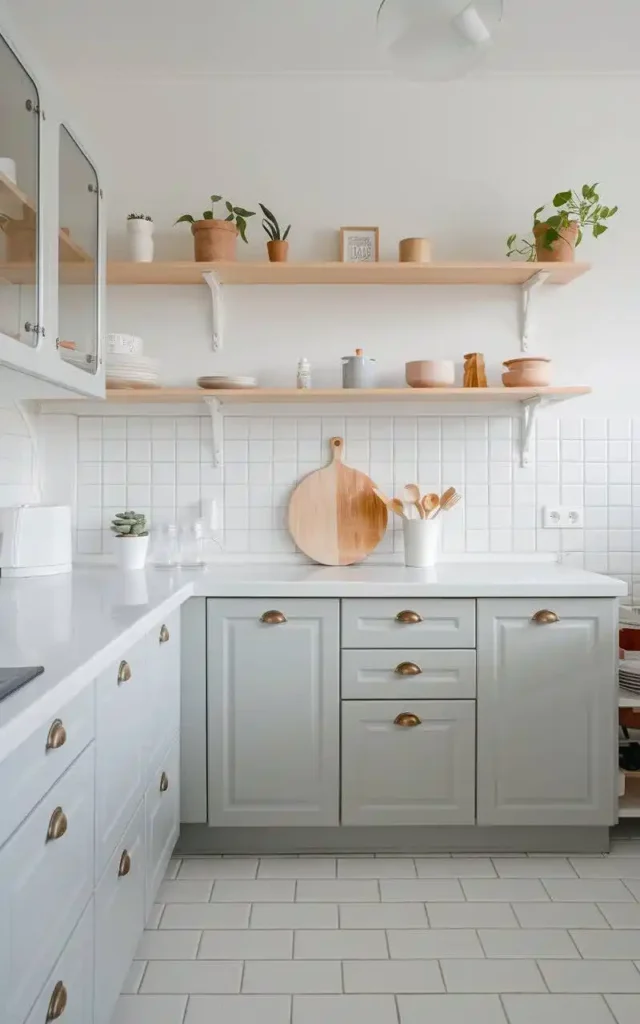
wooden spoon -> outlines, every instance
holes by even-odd
[[[424,518],[424,512],[421,504],[420,495],[420,490],[416,484],[408,484],[404,486],[403,497],[404,502],[416,508],[421,519]]]
[[[388,508],[391,507],[391,499],[389,498],[375,486],[372,487],[373,492]]]
[[[398,515],[403,518],[408,518],[405,513],[403,502],[397,498],[392,498],[389,503],[389,508]]]
[[[432,513],[440,506],[440,499],[438,495],[432,492],[423,496],[421,504],[426,518],[430,518]]]

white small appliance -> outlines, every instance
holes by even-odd
[[[34,505],[0,507],[0,576],[4,578],[52,575],[72,571],[71,518],[70,507],[62,505]]]

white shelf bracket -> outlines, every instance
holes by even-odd
[[[530,463],[530,442],[538,411],[543,402],[542,396],[536,396],[521,402],[522,415],[521,426],[520,453],[520,461],[521,467],[527,467]]]
[[[203,272],[203,279],[210,289],[212,306],[212,351],[217,352],[223,350],[223,329],[224,325],[223,294],[223,290],[222,285],[217,275],[211,271]]]
[[[221,401],[216,398],[205,398],[204,400],[208,408],[211,420],[212,442],[212,463],[214,468],[218,468],[222,467],[223,451],[222,445],[223,441],[223,421],[221,409],[222,405]]]
[[[539,271],[528,280],[521,285],[520,302],[521,324],[521,351],[525,352],[529,351],[529,342],[531,338],[532,330],[532,300],[533,292],[546,282],[550,275],[548,271]]]

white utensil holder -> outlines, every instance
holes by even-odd
[[[440,546],[441,518],[439,516],[431,519],[403,519],[403,528],[405,565],[411,567],[427,567],[434,566],[437,562]]]

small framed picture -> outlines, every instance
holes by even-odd
[[[344,262],[376,262],[379,258],[379,227],[341,227],[340,232],[340,260]]]

